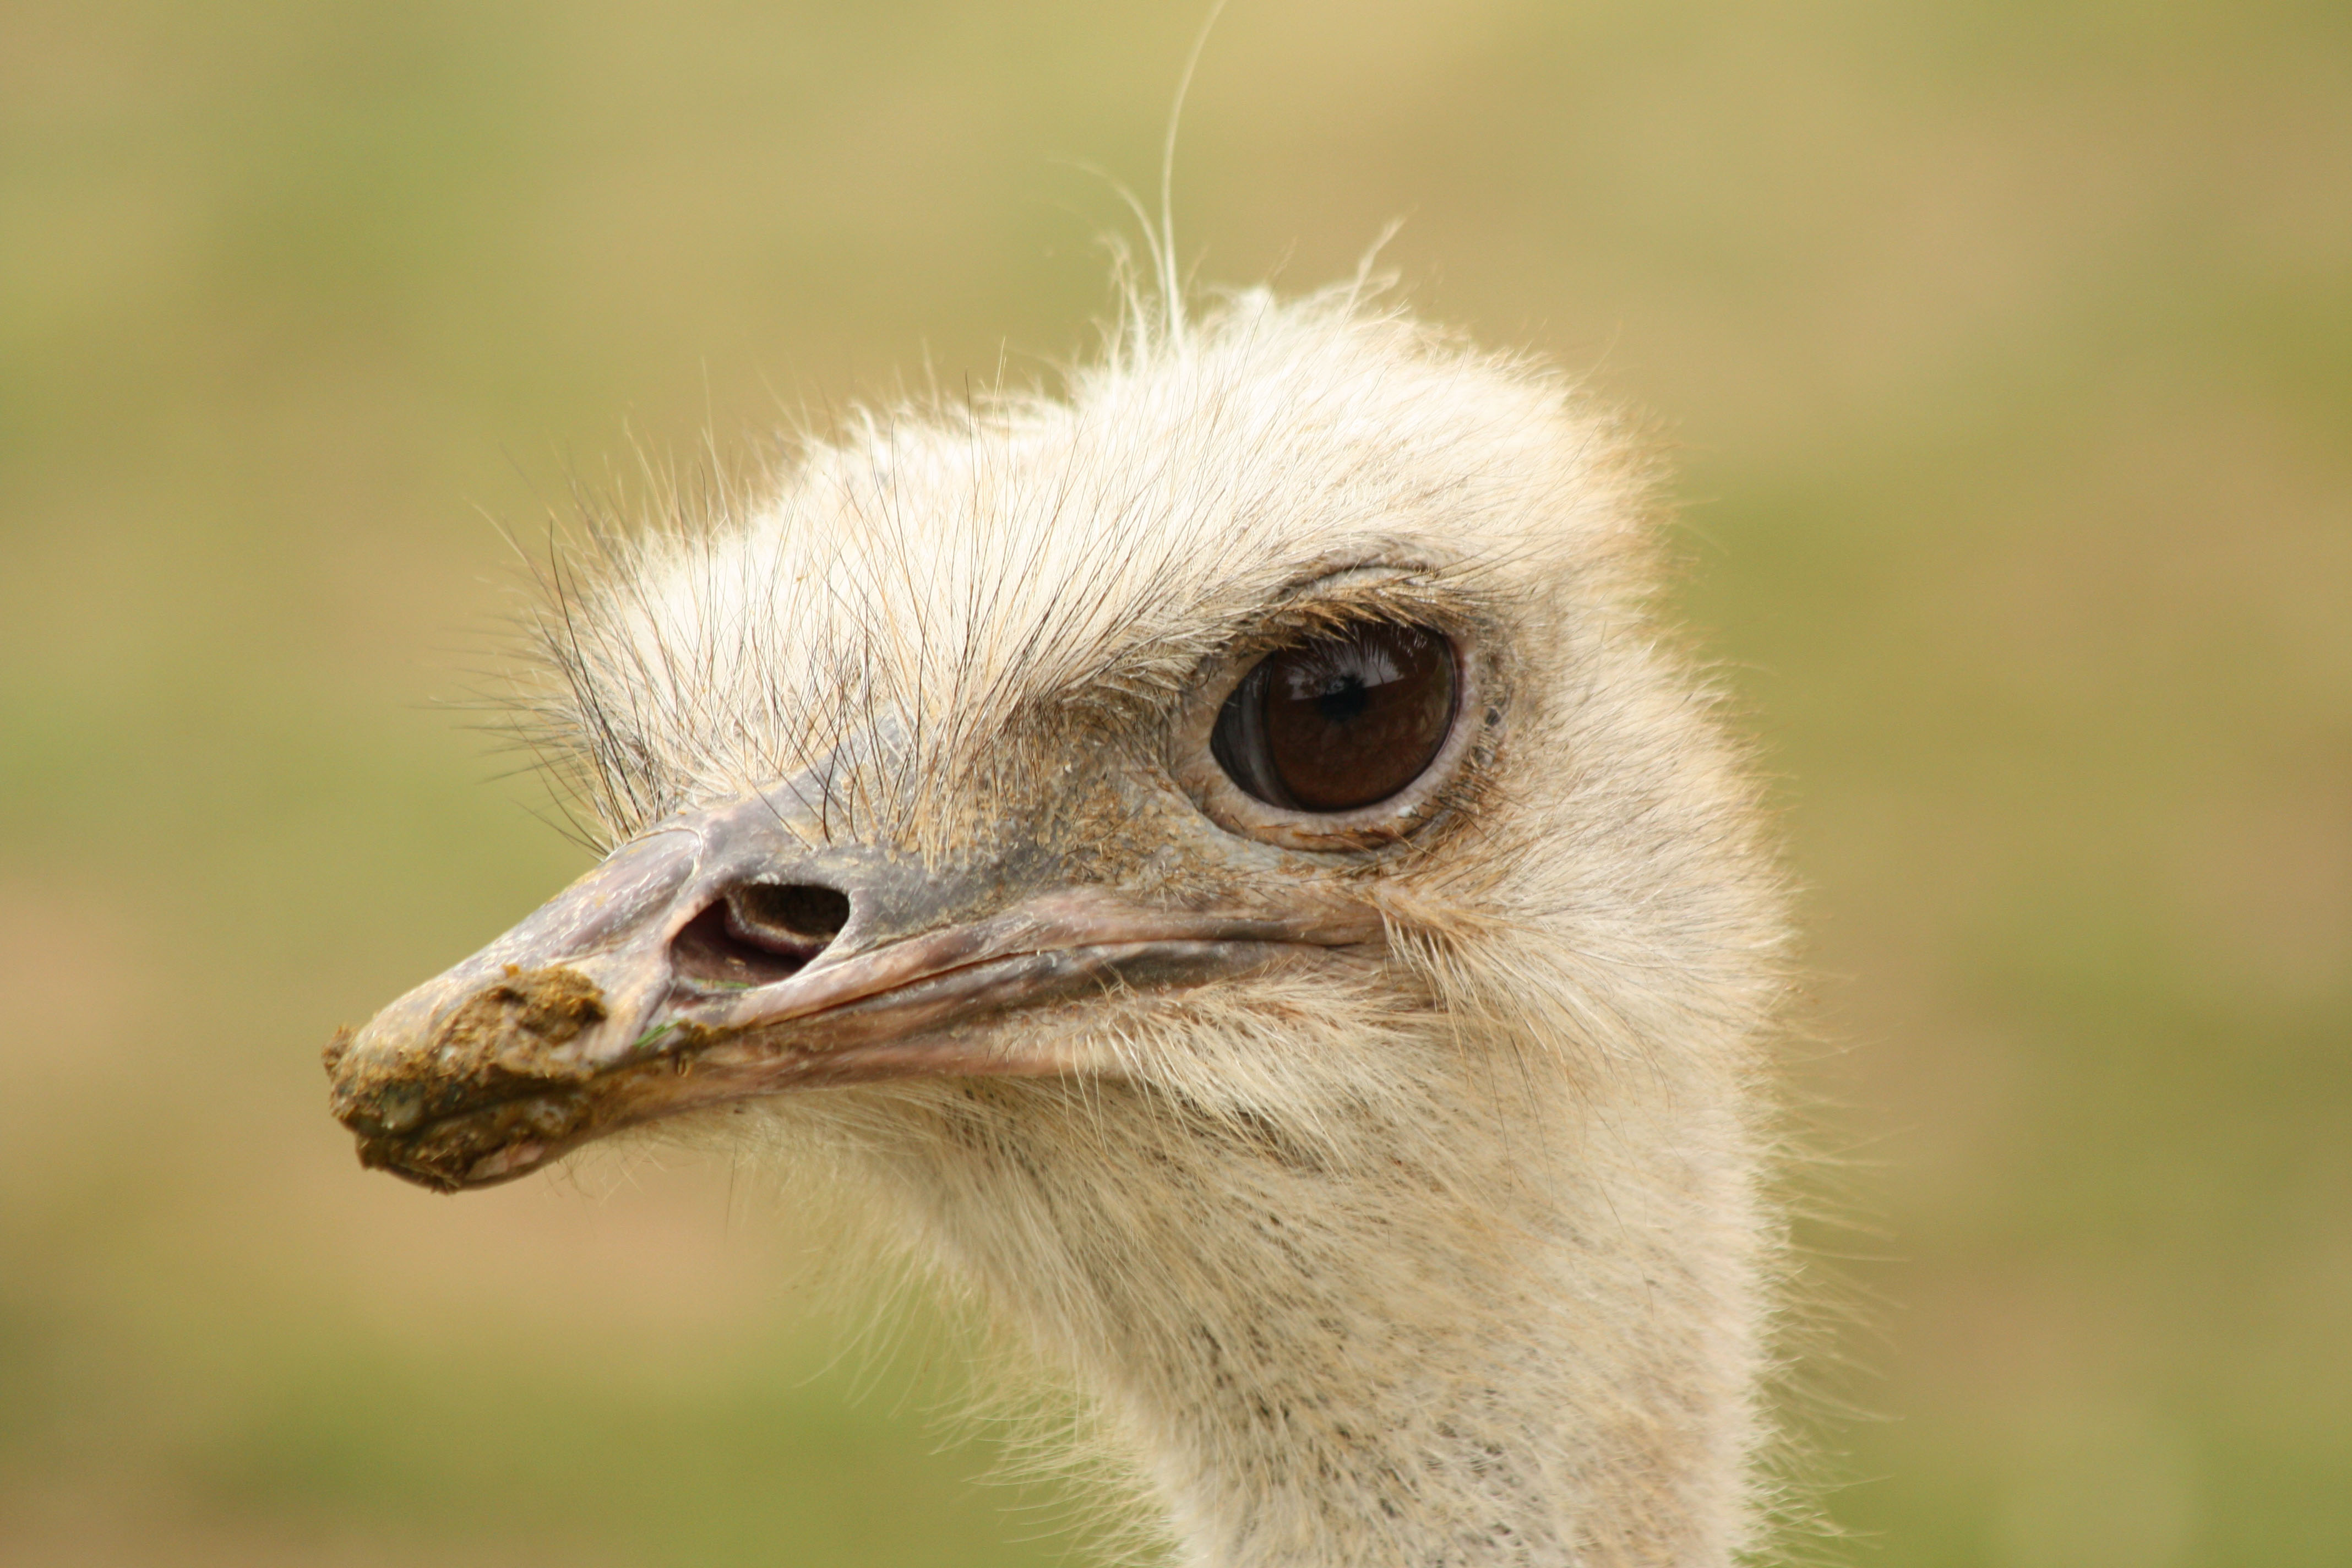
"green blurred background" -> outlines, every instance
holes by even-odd
[[[1109,302],[1099,236],[1125,220],[1092,164],[1149,188],[1170,93],[1202,6],[486,0],[364,4],[5,0],[0,28],[0,1560],[29,1564],[1003,1564],[1072,1561],[1068,1492],[974,1485],[998,1460],[988,1436],[942,1426],[958,1356],[920,1307],[818,1303],[791,1200],[681,1155],[441,1202],[360,1170],[325,1112],[318,1046],[530,908],[583,864],[452,710],[513,578],[490,517],[530,531],[569,482],[662,454],[749,454],[793,412],[888,392],[900,369],[1026,378],[1084,350]],[[2266,1],[1234,0],[1205,54],[1181,146],[1179,243],[1207,279],[1313,286],[1342,276],[1391,216],[1409,220],[1387,252],[1423,311],[1544,353],[1668,419],[1681,447],[1690,610],[1765,737],[1809,905],[1828,1059],[1812,1064],[1868,1234],[1818,1232],[1866,1303],[1831,1384],[1873,1417],[1837,1428],[1835,1512],[1865,1564],[2079,1568],[2352,1563],[2352,8]]]

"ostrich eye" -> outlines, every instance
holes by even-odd
[[[1456,661],[1452,643],[1439,633],[1406,625],[1368,624],[1309,639],[1269,655],[1246,675],[1221,710],[1210,743],[1217,763],[1242,790],[1268,805],[1318,813],[1346,812],[1375,805],[1411,785],[1435,757],[1452,727],[1456,703]]]

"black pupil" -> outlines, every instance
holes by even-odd
[[[1451,643],[1440,634],[1410,626],[1374,624],[1319,637],[1270,655],[1244,679],[1221,713],[1212,742],[1215,754],[1237,785],[1269,804],[1316,812],[1343,812],[1371,805],[1401,792],[1423,772],[1439,751],[1452,725],[1456,700],[1455,661]]]
[[[1370,689],[1359,675],[1351,672],[1342,676],[1328,689],[1314,699],[1318,716],[1328,724],[1341,724],[1360,718],[1370,705]]]

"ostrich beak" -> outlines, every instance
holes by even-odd
[[[1169,909],[1002,863],[938,873],[866,846],[809,847],[817,835],[789,784],[707,814],[673,819],[630,842],[490,945],[391,1004],[359,1031],[341,1030],[325,1052],[334,1114],[357,1135],[362,1163],[446,1192],[520,1177],[597,1136],[682,1112],[798,1089],[919,1076],[1056,1075],[1078,1065],[986,1025],[1014,1010],[1078,1001],[1111,989],[1182,986],[1261,968],[1307,951],[1375,940],[1380,921],[1363,906],[1332,901],[1271,910]],[[785,920],[761,919],[756,900],[785,895]]]

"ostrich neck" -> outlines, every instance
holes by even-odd
[[[1038,1345],[1090,1386],[1168,1510],[1187,1568],[1727,1564],[1741,1543],[1756,1351],[1748,1165],[1729,1120],[1692,1116],[1685,1102],[1616,1104],[1611,1117],[1503,1126],[1493,1117],[1358,1125],[1346,1132],[1367,1154],[1344,1162],[1246,1121],[1171,1127],[1167,1107],[1037,1090],[1020,1114],[990,1126],[984,1180],[931,1186],[948,1247]]]

